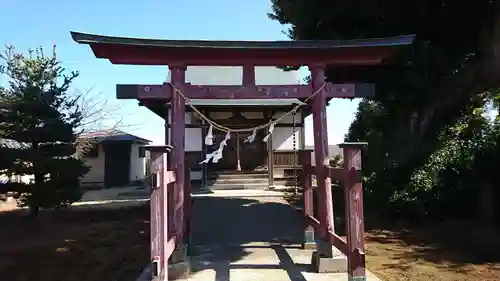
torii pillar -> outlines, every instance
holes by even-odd
[[[326,89],[322,89],[312,100],[312,106],[314,137],[315,164],[318,200],[317,200],[320,225],[316,240],[316,245],[317,249],[313,254],[312,259],[312,263],[316,268],[318,273],[335,272],[346,272],[347,268],[347,257],[329,243],[329,237],[328,232],[334,232],[333,200],[332,195],[331,179],[325,167],[329,166],[328,143],[326,105]],[[310,65],[312,93],[314,93],[320,89],[325,82],[325,65]]]
[[[176,179],[172,196],[173,205],[173,233],[176,238],[176,247],[169,259],[169,279],[175,280],[189,277],[190,271],[190,266],[187,253],[188,245],[187,246],[188,237],[184,237],[185,223],[184,208],[185,200],[184,195],[185,181],[190,179],[185,179],[186,174],[185,163],[185,100],[177,91],[173,90],[172,93],[170,115],[171,113],[171,144],[173,148],[171,154],[171,166],[175,173]],[[186,66],[184,65],[169,65],[172,86],[181,91],[184,91]]]

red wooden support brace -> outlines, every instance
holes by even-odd
[[[169,218],[167,194],[167,186],[169,181],[173,180],[168,175],[166,159],[167,157],[166,153],[171,148],[164,146],[150,146],[146,148],[150,151],[151,182],[150,208],[151,216],[150,230],[152,270],[153,277],[158,278],[158,280],[165,280],[168,275],[168,259],[170,255],[168,240],[169,237],[167,229],[169,222]]]
[[[339,145],[344,151],[344,168],[346,172],[345,182],[346,220],[347,243],[348,249],[348,272],[349,280],[358,281],[366,280],[364,245],[364,222],[363,199],[363,193],[361,173],[362,168],[361,163],[361,148],[368,143],[344,143]]]
[[[175,234],[174,227],[174,214],[175,208],[174,204],[169,204],[168,211],[170,215],[170,219],[168,221],[167,229],[170,236]],[[169,120],[169,113],[172,113],[167,109],[165,109],[165,113],[164,117],[165,121],[165,138],[164,142],[167,146],[170,142],[170,139],[169,134],[170,134],[168,126]],[[173,182],[169,184],[165,195],[168,202],[174,202],[173,200],[175,183]],[[167,170],[171,173],[173,173],[175,178],[175,166],[172,160],[172,155],[170,152],[167,156]],[[172,147],[169,148],[172,149]]]
[[[314,203],[312,183],[312,179],[311,150],[301,150],[299,156],[300,157],[299,161],[302,168],[301,173],[301,185],[303,189],[304,210],[304,214],[305,218],[314,217]],[[304,238],[303,249],[315,249],[316,247],[315,243],[314,230],[313,226],[306,220],[305,228],[304,233]]]
[[[166,199],[170,203],[167,210],[169,215],[169,218],[167,226],[167,230],[169,234],[169,237],[175,235],[175,216],[174,218],[175,212],[174,196],[175,188],[175,182],[172,182],[168,184],[168,185],[164,195]],[[172,161],[171,160],[171,154],[167,155],[167,170],[169,173],[173,173],[175,178],[175,167]]]
[[[190,169],[186,169],[185,173],[184,194],[184,237],[185,241],[184,242],[185,244],[189,244],[189,240],[191,235],[191,221],[192,217],[191,210],[191,182]]]
[[[254,65],[250,64],[246,64],[243,66],[242,81],[242,85],[245,86],[255,86],[255,69]]]

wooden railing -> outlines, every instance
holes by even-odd
[[[182,193],[185,201],[180,204],[174,202],[177,197],[175,192],[179,192],[176,185],[176,174],[172,164],[166,160],[168,150],[163,146],[147,147],[150,152],[151,170],[151,192],[150,199],[151,221],[150,225],[152,273],[153,277],[162,280],[166,280],[168,273],[168,260],[178,246],[183,242],[183,237],[189,237],[191,220],[191,189],[189,168],[181,175],[185,177]],[[180,205],[182,206],[182,217],[174,216],[176,211],[175,208]]]
[[[298,156],[299,152],[298,150],[294,152],[293,150],[277,150],[273,151],[273,163],[275,167],[292,167],[294,162],[294,156],[295,158],[295,162],[298,166],[299,157]]]
[[[317,168],[312,165],[310,152],[301,153],[300,162],[303,168],[301,172],[301,183],[304,190],[304,207],[303,211],[306,221],[305,232],[314,231],[318,238],[328,242],[347,256],[348,262],[348,273],[350,276],[365,277],[364,229],[363,206],[363,198],[361,178],[361,163],[359,146],[355,144],[347,144],[343,147],[345,156],[343,168],[333,168],[328,166]],[[333,231],[328,230],[327,224],[323,224],[321,220],[326,221],[325,218],[317,218],[322,215],[314,208],[314,201],[318,204],[326,204],[325,198],[321,198],[319,192],[314,192],[311,181],[312,175],[328,177],[333,181],[339,181],[344,185],[345,195],[345,214],[347,227],[346,228],[347,240],[341,237]],[[314,200],[316,195],[318,200]]]

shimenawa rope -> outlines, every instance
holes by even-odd
[[[187,97],[176,87],[171,83],[170,83],[176,94],[179,94],[185,101],[185,102],[198,116],[216,129],[220,131],[228,133],[229,132],[250,132],[268,127],[272,125],[277,123],[292,113],[297,111],[303,104],[298,104],[289,111],[285,113],[277,119],[268,121],[267,123],[256,126],[255,127],[239,129],[232,129],[219,124],[209,118],[194,106],[191,103],[191,99]],[[310,100],[319,94],[326,86],[326,82],[312,94],[304,100],[304,103]]]
[[[263,141],[266,142],[272,134],[274,129],[274,125],[290,114],[294,115],[303,104],[299,104],[295,106],[289,111],[285,113],[277,119],[272,119],[265,124],[262,124],[254,127],[241,129],[232,129],[219,124],[209,118],[194,106],[192,105],[191,100],[187,97],[174,85],[171,82],[170,84],[174,90],[174,94],[179,94],[183,98],[185,102],[199,117],[210,125],[209,132],[205,138],[205,145],[212,145],[212,127],[227,134],[226,135],[219,145],[219,148],[212,152],[207,154],[205,159],[199,164],[211,162],[216,164],[222,157],[222,151],[230,137],[231,132],[237,133],[244,132],[254,132],[244,141],[252,143],[255,138],[256,131],[268,127],[268,134],[264,137]],[[326,82],[312,94],[303,101],[306,102],[310,100],[320,93],[326,87]],[[294,124],[295,122],[295,115],[294,117]],[[295,136],[295,129],[294,131],[294,138]]]

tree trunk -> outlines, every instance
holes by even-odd
[[[31,204],[29,204],[29,209],[28,218],[33,221],[35,221],[38,217],[39,212],[40,208],[39,204],[33,203]]]
[[[495,222],[496,216],[495,199],[496,201],[495,190],[493,185],[489,183],[485,183],[478,188],[480,188],[479,193],[479,200],[478,204],[479,218],[482,222],[487,223],[491,223]]]
[[[44,175],[40,173],[36,172],[35,171],[34,178],[34,182],[31,189],[31,195],[28,202],[29,212],[28,216],[30,220],[36,220],[38,217],[39,212],[40,208],[40,191],[42,187],[44,180]]]
[[[477,56],[469,61],[457,74],[443,82],[440,86],[436,88],[436,93],[447,93],[446,97],[442,95],[428,106],[424,109],[422,117],[419,123],[421,137],[433,120],[438,120],[441,114],[448,108],[452,108],[470,98],[485,91],[499,87],[500,83],[500,1],[495,6],[496,15],[492,23],[488,22],[484,27],[482,31],[482,38]]]

